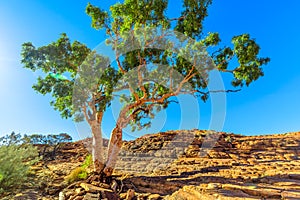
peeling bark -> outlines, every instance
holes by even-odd
[[[107,176],[111,176],[116,164],[119,152],[122,146],[122,129],[117,126],[113,129],[111,136],[108,148],[108,159],[105,167],[104,172],[106,175]]]

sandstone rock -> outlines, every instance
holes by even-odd
[[[130,188],[127,192],[126,196],[126,200],[132,200],[135,196],[135,191],[131,189]]]
[[[112,190],[99,187],[89,184],[85,183],[81,183],[80,186],[87,192],[92,192],[90,193],[104,191],[110,192],[114,192]]]
[[[218,183],[210,183],[207,185],[207,189],[217,189],[222,187],[222,185]]]
[[[280,198],[281,196],[281,190],[276,189],[262,188],[254,188],[243,186],[242,185],[241,190],[244,192],[250,195],[262,197],[267,198]]]
[[[147,199],[150,200],[157,200],[161,199],[160,195],[158,194],[150,194]]]
[[[175,192],[171,195],[166,197],[165,199],[170,200],[186,200],[199,199],[203,199],[203,195],[200,189],[194,186],[184,186],[183,188]],[[210,199],[216,199],[213,197],[211,198],[209,198]],[[205,199],[209,199],[207,198],[205,198]]]
[[[240,190],[241,188],[241,186],[239,185],[227,184],[223,184],[222,187],[223,189],[232,190]]]
[[[125,199],[128,194],[124,192],[131,188],[135,188],[134,199],[147,199],[154,196],[166,197],[166,199],[209,199],[228,200],[279,199],[294,200],[299,199],[300,183],[300,164],[299,160],[300,154],[300,133],[295,134],[260,136],[241,136],[230,134],[219,133],[217,142],[213,144],[214,134],[209,134],[205,131],[193,130],[191,131],[173,131],[145,136],[135,141],[124,142],[118,162],[118,169],[115,173],[122,175],[125,169],[133,173],[129,178],[121,179],[124,186],[120,198]],[[48,200],[57,199],[59,193],[63,188],[60,184],[63,180],[63,174],[69,174],[71,170],[82,164],[88,152],[83,146],[71,142],[65,149],[61,149],[56,160],[49,161],[46,166],[40,163],[31,169],[40,176],[44,173],[43,182],[38,184],[40,187],[35,186],[35,193],[26,190],[16,191],[19,195],[14,199],[39,199]],[[118,198],[116,193],[111,190],[109,185],[90,181],[91,184],[75,184],[64,190],[66,200],[77,199],[103,199]],[[215,148],[199,148],[205,140]],[[45,195],[47,191],[53,195]],[[10,200],[14,196],[4,199]],[[198,153],[202,151],[201,158]],[[160,164],[168,164],[166,167]],[[132,149],[133,144],[137,146]],[[158,157],[154,157],[155,152]],[[156,173],[152,173],[154,168]]]
[[[281,194],[282,198],[287,199],[287,198],[291,198],[300,199],[300,191],[283,191]]]
[[[60,192],[59,195],[59,200],[65,200],[65,196],[63,192]]]
[[[76,200],[83,200],[84,198],[84,196],[77,196],[73,199]]]
[[[88,193],[84,196],[83,200],[99,200],[100,198],[100,194],[96,194]]]
[[[19,193],[15,195],[15,197],[19,197],[24,195],[25,194]]]
[[[75,191],[77,194],[81,193],[82,192],[82,188],[76,188]]]
[[[120,193],[119,196],[121,199],[126,199],[127,193]]]

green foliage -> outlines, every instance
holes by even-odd
[[[21,187],[26,181],[28,177],[29,170],[31,165],[38,161],[38,153],[37,149],[30,144],[22,142],[15,138],[19,138],[21,137],[15,137],[16,135],[13,131],[13,133],[7,136],[3,137],[5,141],[0,147],[0,191],[8,191],[15,188]],[[7,140],[7,138],[11,138],[11,140]],[[21,134],[16,134],[18,136]]]
[[[46,135],[36,134],[28,135],[24,135],[24,140],[25,140],[32,144],[42,144],[55,145],[61,143],[70,142],[72,141],[72,137],[69,134],[65,133],[61,133],[59,134],[50,134]]]
[[[64,180],[68,183],[72,183],[79,180],[83,180],[87,178],[90,171],[91,170],[89,170],[93,163],[92,157],[89,153],[85,159],[82,165],[81,166],[76,168],[71,171],[69,175],[66,176]]]
[[[198,1],[192,0],[183,0],[183,8],[181,14],[182,20],[179,20],[175,28],[175,30],[184,34],[189,37],[193,38],[197,38],[201,35],[203,28],[203,23],[204,19],[208,16],[208,6],[212,4],[212,0],[196,0]]]
[[[107,21],[108,16],[107,12],[103,11],[96,7],[93,7],[89,2],[86,8],[86,12],[88,15],[92,17],[92,27],[96,29],[100,29],[104,27],[105,23],[106,19]]]
[[[116,84],[120,78],[126,79],[125,86],[130,85],[126,89],[131,88],[130,96],[122,99],[132,103],[139,101],[143,97],[152,94],[152,100],[155,96],[165,99],[161,101],[155,100],[151,103],[160,104],[147,109],[140,109],[139,113],[147,111],[148,115],[153,114],[152,109],[159,110],[167,107],[170,102],[169,97],[178,95],[174,91],[160,83],[150,83],[144,80],[144,84],[133,75],[128,76],[128,72],[140,65],[142,60],[146,62],[146,65],[154,64],[158,67],[151,72],[153,77],[166,80],[165,74],[173,74],[169,83],[180,81],[173,72],[177,72],[183,77],[187,77],[191,72],[193,76],[181,87],[186,89],[187,85],[191,86],[191,94],[201,97],[205,101],[209,98],[209,92],[207,88],[209,71],[215,67],[204,69],[193,69],[193,64],[186,58],[192,56],[198,50],[203,53],[202,47],[208,48],[217,47],[221,40],[218,33],[208,33],[207,37],[203,31],[203,23],[208,14],[208,9],[213,0],[182,0],[181,12],[177,18],[169,18],[166,14],[168,7],[169,0],[126,0],[121,3],[112,4],[108,12],[89,3],[86,8],[86,12],[92,19],[92,27],[96,29],[105,29],[108,38],[106,43],[112,46],[116,52],[126,50],[128,31],[135,35],[136,42],[143,43],[154,43],[158,44],[158,40],[152,40],[160,34],[152,29],[160,28],[166,29],[172,28],[190,38],[195,39],[191,44],[187,43],[186,48],[174,53],[171,44],[163,43],[168,40],[162,31],[160,37],[159,44],[165,47],[170,46],[166,49],[146,48],[134,50],[124,55],[118,67],[110,65],[110,60],[96,53],[77,41],[71,43],[66,34],[62,34],[58,40],[47,45],[37,48],[30,43],[24,43],[22,50],[22,62],[25,68],[31,69],[32,71],[41,70],[45,73],[45,77],[39,77],[37,83],[32,87],[38,92],[44,95],[50,93],[54,99],[50,104],[66,118],[74,116],[74,120],[96,120],[96,113],[103,113],[113,98],[112,92],[116,89]],[[268,63],[271,59],[259,57],[260,46],[247,34],[232,37],[232,46],[222,47],[211,53],[215,66],[220,72],[233,74],[231,82],[233,87],[240,87],[248,85],[263,75],[262,66]],[[238,60],[239,66],[231,66],[229,62],[235,58]],[[142,75],[148,76],[149,68],[139,68],[144,71]],[[74,91],[79,98],[72,102],[72,95],[74,98]],[[79,75],[78,82],[74,83],[77,70]],[[74,84],[82,90],[73,91]],[[73,115],[78,112],[84,111],[85,115]],[[87,106],[94,112],[88,114]],[[137,121],[142,118],[135,114]],[[92,98],[85,104],[91,94]],[[95,74],[101,74],[98,78]]]
[[[254,39],[250,39],[250,35],[249,34],[245,34],[233,37],[232,42],[234,44],[234,48],[233,51],[236,55],[239,63],[241,65],[234,70],[234,75],[235,79],[233,82],[234,87],[238,85],[242,86],[244,82],[247,86],[252,82],[258,79],[259,77],[264,75],[263,71],[261,67],[262,65],[266,64],[271,60],[268,58],[259,58],[258,56],[260,48],[258,44],[256,43]],[[235,84],[238,83],[240,84]]]
[[[203,45],[207,46],[206,47],[218,45],[221,40],[219,34],[217,33],[209,33],[207,37],[206,37],[201,41]]]
[[[30,42],[22,44],[22,58],[21,62],[23,63],[24,67],[29,69],[33,71],[42,71],[45,75],[44,77],[38,76],[37,83],[33,85],[33,89],[40,93],[44,95],[48,94],[48,93],[52,95],[53,99],[50,103],[54,108],[56,110],[60,111],[62,117],[67,118],[71,117],[74,113],[72,106],[72,99],[74,80],[79,66],[84,60],[91,50],[84,45],[76,41],[75,40],[72,44],[66,34],[63,33],[59,39],[55,42],[53,42],[48,45],[37,48]],[[65,75],[69,79],[60,79],[53,76],[58,73],[61,76]]]
[[[84,161],[82,165],[80,166],[84,169],[86,169],[91,166],[92,166],[93,161],[92,156],[90,153],[89,156],[88,154]]]
[[[22,136],[19,132],[19,134],[17,134],[13,131],[12,133],[4,136],[0,138],[0,146],[1,146],[5,145],[3,146],[17,145],[22,143],[23,141]]]
[[[134,129],[136,124],[139,129],[145,127],[149,127],[150,123],[144,119],[151,118],[156,114],[154,112],[168,107],[169,103],[174,101],[170,97],[179,95],[180,93],[198,96],[204,101],[208,100],[210,92],[207,87],[210,80],[208,75],[211,70],[216,69],[223,73],[231,73],[232,77],[231,83],[233,87],[238,87],[237,91],[244,85],[248,86],[254,81],[263,75],[263,71],[262,66],[268,63],[271,59],[259,57],[260,46],[247,34],[232,37],[232,46],[218,47],[221,40],[218,33],[208,33],[207,37],[203,32],[203,23],[208,14],[208,8],[212,4],[212,0],[182,0],[182,7],[180,15],[176,18],[171,19],[165,14],[168,7],[168,1],[164,0],[151,1],[143,0],[137,2],[132,0],[126,0],[122,3],[116,3],[110,7],[110,11],[105,14],[106,19],[105,22],[99,17],[95,16],[89,12],[86,13],[92,18],[92,25],[95,29],[94,23],[98,20],[98,24],[106,24],[96,29],[105,28],[108,37],[106,45],[112,45],[115,51],[126,52],[122,59],[122,65],[117,67],[116,70],[122,71],[123,86],[128,84],[130,92],[129,96],[122,94],[120,100],[131,108],[127,112],[128,118],[134,118],[130,122]],[[187,40],[179,34],[177,35],[179,40],[186,43],[185,47],[175,52],[171,44],[166,43],[167,38],[163,31],[159,32],[153,30],[160,28],[169,28],[173,27],[175,31],[181,33],[190,38],[195,39],[195,41]],[[206,57],[211,56],[213,64],[211,66],[203,65],[205,58],[205,48],[210,48],[212,53]],[[127,52],[126,51],[130,42],[137,42],[142,48]],[[88,3],[87,10],[93,10],[94,13],[104,13],[101,9]],[[152,46],[162,46],[168,48],[162,49],[153,48],[149,47],[143,48],[146,43],[156,44]],[[239,66],[230,66],[231,60],[237,58]],[[154,71],[144,67],[139,67],[137,67],[143,65],[155,65]],[[182,80],[180,77],[189,78],[184,84],[180,84]],[[132,40],[127,40],[129,29],[131,36]],[[179,93],[174,90],[179,87],[182,88]],[[196,57],[197,59],[196,63],[191,63]],[[140,79],[135,75],[141,73]],[[141,104],[137,103],[143,100],[145,103]],[[200,66],[196,70],[195,65]],[[154,81],[160,79],[160,83]],[[215,52],[214,48],[219,48]],[[207,63],[212,62],[207,59]],[[189,77],[190,73],[194,76]],[[163,39],[154,39],[157,37]],[[130,73],[133,69],[134,73]]]
[[[90,107],[92,111],[96,106],[96,112],[93,112],[93,115],[85,115],[91,117],[89,120],[93,120],[96,118],[96,114],[104,111],[112,98],[111,93],[115,84],[118,79],[119,73],[111,68],[110,67],[108,59],[91,50],[85,45],[77,41],[71,42],[67,35],[63,33],[57,41],[53,42],[48,45],[36,48],[33,44],[29,42],[22,45],[21,61],[24,67],[33,71],[41,71],[45,75],[37,78],[37,83],[33,85],[33,89],[42,95],[51,94],[52,98],[50,105],[54,107],[55,110],[58,110],[63,118],[67,118],[74,117],[74,121],[81,121],[84,119],[80,112],[84,111],[87,112],[86,107]],[[94,98],[90,100],[89,98],[92,93]],[[81,78],[76,78],[77,82],[75,84],[75,79],[76,75]],[[99,77],[95,76],[99,73]],[[76,97],[75,99],[71,97]]]
[[[84,170],[80,167],[76,167],[78,168],[73,169],[69,175],[68,175],[64,178],[65,182],[67,182],[69,184],[82,179],[79,178],[79,175],[80,177],[83,172],[84,174]]]

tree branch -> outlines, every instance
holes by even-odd
[[[197,92],[204,95],[208,95],[210,93],[229,93],[238,92],[242,90],[240,89],[234,90],[230,89],[228,90],[212,90],[205,92],[198,90],[194,90],[193,93]]]
[[[117,47],[115,51],[117,53],[115,54],[118,67],[124,76],[126,73],[128,72],[124,70],[119,59],[120,57],[119,52],[118,54]],[[134,91],[130,85],[128,85],[129,87],[130,92],[134,95],[135,99],[139,99],[138,95]],[[117,46],[116,43],[117,45],[118,37],[115,42],[115,46]]]
[[[138,67],[138,80],[140,89],[143,91],[143,95],[142,99],[145,98],[147,98],[147,93],[143,83],[143,74],[142,76],[141,69],[142,67],[146,67],[146,63],[145,59],[142,58],[140,54],[140,52],[138,52],[138,56],[140,64]]]
[[[87,112],[87,108],[86,105],[83,105],[82,108],[84,116],[91,127],[91,121],[92,121],[89,117]]]
[[[187,17],[185,16],[181,16],[177,18],[173,18],[167,19],[170,21],[181,21],[185,19]]]

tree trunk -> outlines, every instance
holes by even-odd
[[[117,126],[113,129],[109,143],[108,149],[108,153],[107,162],[105,167],[104,172],[108,177],[111,176],[116,164],[119,152],[122,146],[122,129]]]
[[[53,146],[55,147],[52,148],[54,148],[51,154],[53,161],[55,159],[58,148],[60,147],[60,143],[57,144]]]
[[[99,173],[103,170],[104,166],[104,158],[103,141],[101,129],[100,123],[99,123],[95,120],[91,122],[91,126],[93,138],[92,149],[92,154],[94,165],[94,170]]]
[[[47,145],[46,143],[43,149],[43,152],[42,153],[43,159],[46,159],[46,155]]]

